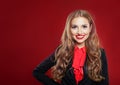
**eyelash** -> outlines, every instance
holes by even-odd
[[[83,28],[87,28],[87,26],[86,25],[82,25]],[[72,26],[72,28],[77,28],[77,26]]]
[[[86,25],[82,25],[83,28],[87,28],[87,26]]]
[[[72,26],[72,28],[77,28],[77,26]]]

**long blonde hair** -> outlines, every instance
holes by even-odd
[[[55,55],[55,61],[56,63],[52,70],[53,75],[53,79],[56,80],[61,80],[62,77],[64,77],[66,69],[70,62],[73,56],[73,52],[75,43],[72,38],[70,31],[70,26],[72,25],[70,25],[73,18],[81,16],[79,17],[86,17],[84,18],[88,19],[90,26],[92,26],[92,28],[90,34],[88,38],[85,42],[86,50],[88,56],[87,60],[86,64],[87,62],[87,69],[89,78],[95,81],[101,81],[104,77],[103,78],[100,74],[102,67],[102,65],[100,57],[101,56],[100,45],[98,37],[96,30],[96,27],[93,19],[91,15],[88,11],[84,10],[77,10],[69,14],[69,16],[67,18],[65,26],[61,39],[61,43],[56,50]]]

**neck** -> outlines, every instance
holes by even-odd
[[[81,48],[85,46],[85,45],[84,41],[83,43],[78,43],[75,45],[79,47],[77,48]]]

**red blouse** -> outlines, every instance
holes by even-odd
[[[74,51],[74,55],[73,62],[72,66],[74,69],[75,78],[77,83],[77,85],[79,81],[82,80],[84,73],[83,72],[83,68],[86,57],[86,51],[85,47],[79,48],[76,46],[75,45]]]

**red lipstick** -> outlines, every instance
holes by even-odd
[[[83,39],[85,35],[86,34],[77,34],[76,37],[78,39]]]

